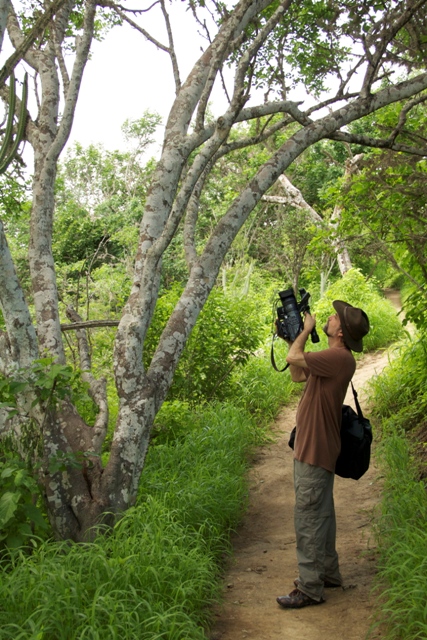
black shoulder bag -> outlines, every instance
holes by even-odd
[[[373,437],[370,421],[363,415],[353,383],[351,383],[353,393],[357,412],[349,405],[343,405],[342,410],[342,417],[340,434],[341,436],[341,451],[337,460],[335,470],[335,474],[345,478],[359,479],[365,474],[369,467],[370,461],[371,445]],[[290,435],[289,445],[293,450],[296,431],[295,426]]]

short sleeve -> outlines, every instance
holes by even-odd
[[[328,349],[317,352],[308,352],[304,354],[307,364],[309,370],[312,375],[320,377],[335,377],[342,366],[342,353],[338,352],[342,350],[332,349]]]

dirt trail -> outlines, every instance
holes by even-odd
[[[326,590],[326,604],[299,610],[283,610],[276,604],[276,596],[288,594],[293,588],[293,581],[297,576],[293,514],[294,495],[292,474],[293,466],[292,452],[287,443],[289,434],[295,423],[296,404],[283,410],[272,429],[278,438],[273,444],[260,448],[256,453],[251,472],[250,505],[243,522],[233,540],[234,554],[224,580],[224,601],[216,611],[216,623],[211,634],[211,640],[295,640],[299,638],[306,640],[365,640],[374,606],[370,591],[375,571],[375,544],[371,534],[371,526],[373,511],[379,502],[380,484],[377,469],[372,465],[368,472],[358,481],[336,477],[334,494],[337,519],[337,546],[345,589]],[[384,351],[364,356],[359,362],[353,379],[363,410],[367,409],[369,399],[363,385],[387,365],[389,356]],[[351,388],[345,402],[354,405]],[[370,638],[381,638],[378,632]]]

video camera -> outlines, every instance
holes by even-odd
[[[303,329],[304,325],[303,313],[310,313],[309,302],[310,294],[304,289],[299,289],[301,299],[298,304],[293,291],[294,289],[290,288],[278,293],[281,302],[281,306],[277,305],[277,313],[276,330],[277,336],[293,342]],[[313,343],[319,342],[319,337],[314,327],[311,333],[311,339]]]

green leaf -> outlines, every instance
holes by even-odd
[[[25,538],[20,534],[15,532],[10,534],[9,534],[6,539],[6,544],[9,549],[16,549],[20,547],[24,544],[25,540]]]
[[[23,469],[19,469],[16,473],[14,480],[16,488],[23,484],[25,484],[25,480],[26,480],[28,476],[27,472]]]
[[[10,477],[15,473],[16,469],[15,467],[7,466],[2,471],[0,476],[2,479]]]
[[[30,504],[25,504],[22,508],[25,514],[35,525],[41,529],[47,529],[48,525],[46,521],[43,516],[42,511],[36,505]]]
[[[18,506],[20,494],[15,492],[5,492],[0,499],[0,527],[3,527],[13,516]]]

